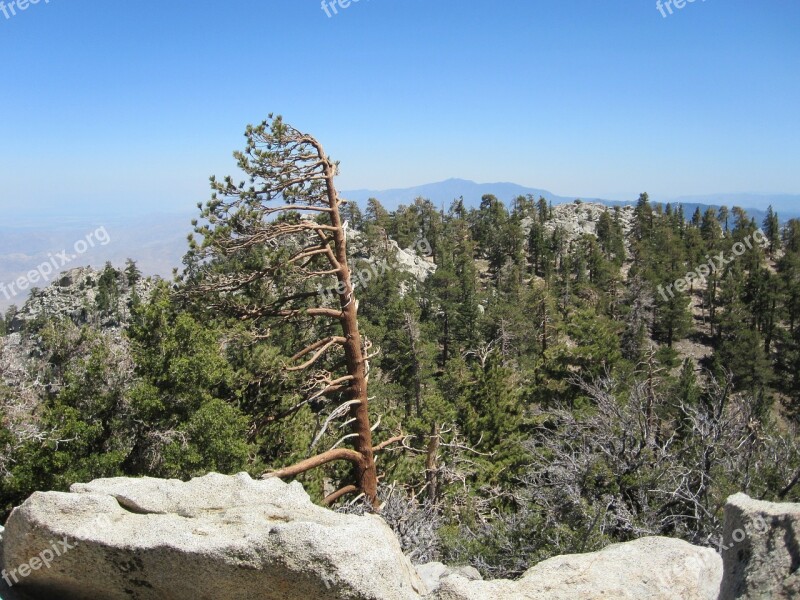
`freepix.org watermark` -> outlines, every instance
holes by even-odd
[[[675,291],[682,293],[688,291],[695,281],[705,284],[707,276],[721,271],[729,264],[744,254],[748,249],[752,249],[754,241],[763,248],[769,247],[769,240],[762,230],[758,229],[753,234],[746,237],[743,241],[735,243],[732,248],[732,256],[726,256],[724,251],[715,256],[707,255],[708,262],[699,266],[693,271],[688,272],[684,278],[676,280],[665,289],[663,285],[658,285],[658,291],[666,302],[675,297]]]
[[[20,12],[24,12],[31,6],[39,4],[41,1],[45,4],[49,4],[51,0],[14,0],[7,2],[4,0],[0,0],[0,11],[4,16],[6,20],[9,20]]]
[[[9,283],[0,282],[0,292],[7,301],[39,282],[48,282],[51,276],[60,273],[62,268],[97,245],[105,246],[110,243],[111,239],[105,227],[101,227],[89,233],[82,239],[77,240],[73,245],[74,254],[70,254],[66,249],[54,254],[48,252],[48,260],[42,263],[37,267],[29,271],[24,275]]]
[[[720,554],[730,549],[734,546],[741,543],[746,540],[748,536],[754,533],[761,534],[765,534],[769,530],[769,526],[763,516],[759,514],[754,518],[752,523],[744,525],[745,529],[737,528],[731,534],[731,538],[727,540],[720,536],[717,543],[717,549]]]
[[[65,536],[59,540],[50,540],[50,546],[46,548],[23,564],[14,569],[1,571],[0,576],[8,587],[12,587],[38,570],[51,568],[56,560],[80,545],[76,538],[87,537],[110,527],[113,523],[109,515],[101,514],[75,532],[75,539]]]
[[[657,0],[656,5],[657,10],[661,13],[663,18],[666,18],[674,13],[673,8],[677,10],[683,9],[688,4],[693,4],[696,0],[662,0]],[[704,2],[707,0],[702,0],[700,1]]]
[[[376,279],[387,272],[391,268],[397,268],[398,264],[390,262],[389,259],[384,259],[378,262],[372,263],[357,271],[352,271],[350,280],[353,290],[356,290],[367,287],[372,279]],[[344,282],[338,281],[336,286],[332,288],[323,288],[322,284],[317,285],[317,294],[329,302],[333,302],[340,295],[344,294],[346,290]],[[427,238],[419,238],[414,244],[413,248],[420,257],[429,257],[432,253],[432,247]]]
[[[343,9],[347,9],[353,4],[357,3],[361,0],[321,0],[321,9],[324,11],[328,18],[332,18],[334,15],[338,15],[339,8]]]
[[[2,570],[0,577],[4,580],[8,587],[12,587],[19,583],[20,579],[28,577],[33,571],[37,571],[42,568],[49,569],[52,565],[55,559],[75,548],[76,542],[72,544],[67,536],[58,541],[51,540],[51,546],[40,552],[37,556],[33,557],[25,563],[10,571]]]

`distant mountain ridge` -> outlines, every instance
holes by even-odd
[[[748,210],[757,210],[765,212],[767,207],[771,205],[775,211],[779,213],[782,218],[791,218],[800,216],[800,195],[784,194],[777,194],[771,195],[744,193],[733,193],[729,194],[695,195],[679,197],[671,200],[672,204],[680,203],[684,205],[693,204],[708,206],[716,206],[725,205],[729,207],[739,206]]]
[[[541,196],[555,205],[574,201],[577,197],[559,196],[545,189],[532,188],[509,182],[479,183],[469,180],[452,178],[443,181],[406,188],[399,188],[384,190],[370,190],[366,189],[342,191],[341,195],[349,200],[364,204],[370,197],[377,197],[388,210],[394,210],[401,204],[409,204],[419,197],[428,199],[438,206],[444,205],[445,210],[455,198],[463,197],[466,205],[470,207],[477,207],[485,194],[492,194],[507,204],[520,195],[532,195],[537,198]],[[605,204],[624,204],[624,202],[617,202],[595,198],[580,198],[585,201],[598,202]]]
[[[528,187],[510,182],[480,183],[464,179],[452,178],[444,181],[403,188],[380,190],[364,189],[341,191],[343,197],[364,205],[369,198],[375,197],[389,210],[394,210],[402,204],[409,205],[418,197],[426,198],[438,206],[447,209],[453,200],[463,196],[466,207],[477,207],[485,194],[492,194],[508,205],[518,196],[532,195],[537,198],[541,196],[555,205],[572,202],[579,198],[586,202],[596,202],[610,206],[623,206],[635,203],[635,197],[628,201],[611,200],[600,198],[569,196],[561,196],[547,190]],[[767,205],[772,205],[783,220],[800,216],[800,195],[781,194],[777,195],[737,194],[694,195],[667,199],[650,198],[656,204],[682,204],[688,218],[699,207],[703,213],[709,207],[717,208],[722,205],[743,207],[759,223],[764,219]]]

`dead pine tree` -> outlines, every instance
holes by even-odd
[[[369,413],[368,384],[370,345],[359,332],[357,301],[347,257],[347,232],[340,213],[341,200],[333,183],[339,169],[312,135],[304,134],[271,114],[267,122],[246,128],[247,148],[233,155],[249,181],[235,184],[230,176],[221,182],[211,177],[213,196],[201,213],[204,225],[193,224],[202,242],[191,239],[185,279],[190,293],[201,298],[206,307],[244,321],[256,321],[268,337],[269,323],[279,319],[309,323],[305,330],[334,332],[320,337],[295,353],[286,371],[308,373],[303,400],[283,417],[311,403],[323,403],[332,408],[314,442],[335,422],[344,420],[351,432],[343,439],[352,447],[334,447],[291,466],[267,473],[263,477],[289,478],[335,461],[348,461],[353,467],[353,482],[325,498],[327,505],[350,493],[362,493],[375,509],[378,505],[375,454],[402,438],[398,436],[374,447]],[[333,354],[339,352],[340,373],[322,368],[321,364],[336,365]]]

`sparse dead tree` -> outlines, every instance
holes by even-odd
[[[477,359],[482,369],[485,369],[489,358],[496,350],[498,340],[495,339],[489,342],[481,343],[477,348],[465,351],[461,354],[464,359],[471,357],[473,357]]]
[[[417,418],[421,416],[422,408],[422,389],[423,389],[421,372],[422,368],[419,355],[420,337],[420,326],[414,315],[407,311],[404,314],[404,327],[409,340],[410,350],[410,357],[412,365],[412,371],[414,391],[414,405]],[[406,416],[410,418],[411,414],[410,406],[406,406]]]
[[[412,490],[395,482],[390,485],[381,485],[381,494],[382,502],[381,516],[395,533],[404,553],[415,564],[423,564],[440,559],[441,541],[439,531],[446,520],[438,505],[428,499],[419,498]],[[362,515],[369,507],[360,502],[353,501],[342,505],[336,512]]]
[[[499,320],[498,326],[497,340],[499,344],[499,350],[502,357],[504,367],[505,366],[509,366],[512,361],[512,357],[515,352],[514,342],[516,341],[517,336],[514,332],[512,323],[507,319],[504,318]]]
[[[571,381],[592,401],[595,411],[582,417],[562,409],[538,414],[541,423],[528,443],[533,459],[518,491],[525,498],[510,525],[516,539],[526,537],[515,528],[526,522],[526,515],[533,516],[542,540],[561,554],[598,548],[613,540],[623,540],[648,535],[677,536],[697,544],[716,545],[720,535],[722,509],[731,490],[742,491],[758,498],[772,498],[769,490],[777,480],[788,495],[800,479],[793,467],[800,451],[793,430],[779,435],[774,426],[759,422],[752,397],[734,392],[730,373],[719,379],[705,372],[700,397],[696,402],[686,402],[660,386],[651,386],[649,373],[627,385],[620,384],[609,372],[590,380],[576,377]]]
[[[438,423],[434,423],[431,428],[431,433],[429,437],[426,452],[425,470],[428,499],[434,503],[438,500],[439,494],[439,449],[441,442],[441,428]]]
[[[371,344],[359,333],[357,301],[348,264],[346,230],[339,208],[344,204],[333,183],[339,169],[312,135],[304,134],[271,114],[268,122],[246,128],[247,149],[234,155],[249,181],[235,184],[231,176],[220,182],[211,177],[213,196],[202,211],[203,225],[195,224],[196,233],[203,238],[200,244],[192,239],[185,277],[189,294],[200,298],[208,308],[256,324],[257,338],[268,337],[277,319],[303,325],[311,341],[291,357],[288,373],[308,372],[303,400],[282,416],[294,413],[309,404],[333,407],[315,435],[316,444],[334,423],[344,421],[352,431],[328,450],[289,467],[266,473],[264,477],[292,477],[336,460],[352,463],[355,481],[324,499],[329,504],[349,493],[361,493],[377,508],[377,476],[374,455],[399,437],[373,447],[367,388]],[[338,447],[345,442],[352,447]]]

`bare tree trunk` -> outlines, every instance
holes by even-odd
[[[449,326],[449,315],[445,309],[444,319],[443,342],[443,366],[447,365],[449,358],[449,346],[450,344],[449,339],[450,335]]]
[[[363,456],[363,463],[355,463],[355,471],[356,485],[374,507],[378,506],[377,493],[377,475],[374,458],[367,389],[367,366],[357,319],[358,302],[355,297],[347,260],[346,241],[339,210],[339,200],[334,184],[334,166],[328,163],[325,170],[328,197],[331,213],[336,259],[340,266],[336,277],[343,285],[346,292],[339,297],[343,315],[341,321],[343,336],[346,340],[343,346],[345,354],[348,375],[352,378],[344,399],[359,401],[350,408],[350,416],[353,420],[352,430],[357,436],[354,442],[354,450]],[[325,156],[320,147],[320,156]]]
[[[438,424],[433,424],[432,429],[427,448],[425,470],[426,468],[426,478],[428,498],[435,503],[438,498],[438,452],[441,440],[440,428]]]
[[[406,331],[408,335],[411,349],[411,357],[413,368],[414,400],[416,416],[421,418],[422,390],[421,367],[419,356],[419,346],[420,335],[419,326],[412,314],[405,312],[404,315]],[[406,409],[406,416],[410,418],[411,414],[410,407],[407,402]]]

